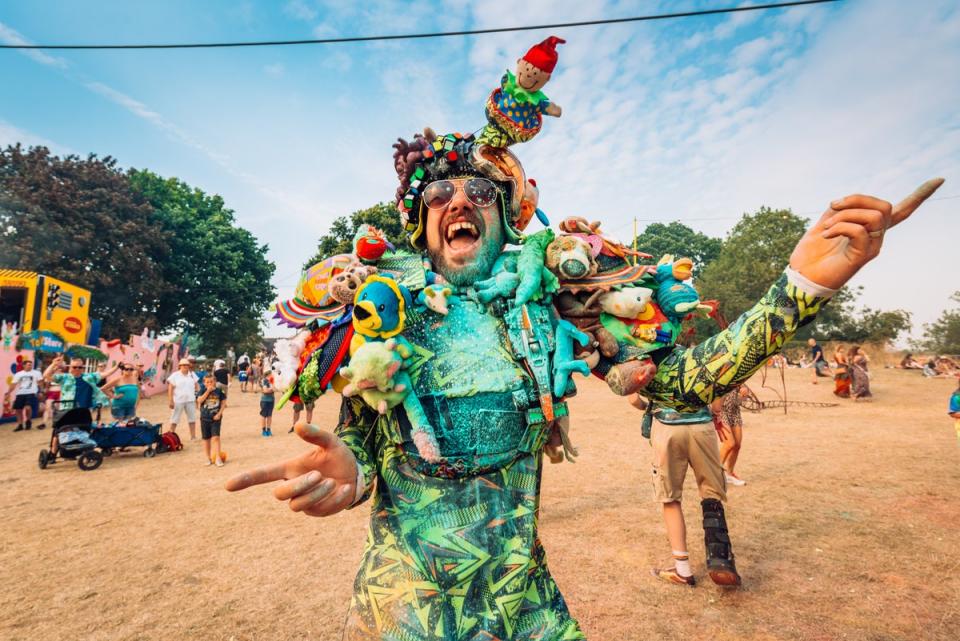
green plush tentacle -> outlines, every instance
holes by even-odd
[[[545,229],[526,238],[519,257],[517,271],[521,279],[516,291],[516,305],[522,305],[533,300],[539,300],[547,293],[555,292],[559,287],[559,282],[553,274],[544,268],[547,247],[555,238],[554,232],[550,229]]]

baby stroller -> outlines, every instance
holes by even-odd
[[[160,436],[161,424],[152,424],[144,420],[135,418],[130,420],[118,421],[94,430],[92,436],[106,457],[112,455],[114,448],[122,451],[129,447],[144,447],[143,456],[151,459],[157,453]]]
[[[103,454],[97,450],[98,445],[91,435],[94,429],[90,410],[85,408],[74,408],[66,411],[55,421],[51,436],[50,450],[45,449],[40,452],[38,462],[40,469],[45,469],[48,465],[55,463],[58,455],[64,459],[75,459],[80,469],[86,471],[94,470],[102,464]],[[58,450],[56,454],[52,451],[54,438],[58,439]]]

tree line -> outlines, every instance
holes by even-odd
[[[732,320],[752,306],[787,266],[790,254],[810,222],[789,210],[761,207],[757,212],[744,214],[724,238],[715,238],[696,231],[679,221],[649,224],[636,238],[637,248],[658,258],[666,254],[691,257],[694,262],[694,281],[703,299],[716,299],[725,318]],[[797,340],[803,340],[812,335],[822,340],[890,343],[912,328],[910,312],[902,309],[880,310],[856,305],[863,288],[844,287],[831,300],[813,322],[798,333]],[[320,237],[317,253],[304,264],[305,268],[333,254],[350,252],[354,232],[361,223],[378,226],[398,248],[407,248],[406,239],[394,207],[386,202],[335,219],[329,232]],[[941,353],[960,354],[960,309],[945,311],[937,322],[925,326],[923,338],[913,343],[916,348]],[[698,335],[705,336],[717,332],[714,321],[698,321],[694,324]],[[960,291],[952,299],[960,305]]]
[[[41,145],[24,149],[19,143],[0,150],[0,267],[45,273],[91,290],[91,315],[102,320],[101,336],[124,338],[147,327],[159,334],[186,332],[199,339],[199,348],[210,353],[223,353],[227,346],[243,347],[259,340],[262,315],[275,296],[270,282],[276,267],[267,258],[268,248],[235,222],[234,214],[219,195],[210,195],[175,178],[165,178],[145,169],[120,169],[115,158],[68,155],[60,158]]]

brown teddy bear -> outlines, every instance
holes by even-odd
[[[340,303],[349,304],[353,302],[356,292],[363,283],[368,277],[377,273],[377,268],[370,265],[365,265],[359,262],[354,262],[330,279],[329,290],[331,296]]]
[[[570,235],[560,235],[547,246],[545,263],[548,269],[556,275],[561,280],[573,280],[585,278],[596,274],[598,266],[593,254],[591,245],[581,237]]]

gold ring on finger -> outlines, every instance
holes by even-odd
[[[882,238],[884,235],[884,230],[876,230],[874,231],[870,231],[869,230],[868,235],[873,238]]]

